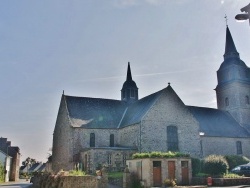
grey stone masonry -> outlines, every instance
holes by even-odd
[[[200,147],[199,126],[197,121],[189,111],[184,104],[177,95],[171,88],[167,88],[156,102],[151,108],[143,119],[141,127],[141,152],[158,151],[168,151],[167,144],[167,126],[176,126],[178,131],[179,152],[189,153],[193,156],[200,157]]]

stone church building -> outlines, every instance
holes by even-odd
[[[193,106],[186,106],[169,83],[166,88],[140,99],[138,97],[138,88],[132,77],[130,66],[128,63],[127,76],[121,91],[121,100],[70,96],[62,94],[60,105],[54,132],[53,140],[52,167],[55,172],[61,169],[68,170],[78,167],[90,172],[94,172],[99,165],[107,165],[112,169],[123,168],[130,157],[134,152],[167,151],[179,151],[183,153],[189,153],[192,157],[201,158],[211,154],[232,155],[242,155],[250,157],[250,68],[241,60],[237,51],[228,27],[226,29],[226,41],[224,59],[217,72],[218,83],[215,90],[216,92],[218,109]]]

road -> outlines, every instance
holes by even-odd
[[[0,188],[32,188],[32,184],[26,181],[22,180],[21,180],[17,182],[0,183]]]

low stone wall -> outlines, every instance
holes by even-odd
[[[212,178],[212,185],[215,186],[227,186],[244,185],[250,185],[250,177],[246,177],[242,178]],[[192,184],[195,185],[206,185],[207,183],[207,178],[199,178],[196,177],[192,178]]]
[[[108,183],[112,185],[119,186],[117,187],[122,187],[123,185],[123,178],[108,178]]]
[[[52,175],[46,174],[44,175],[38,175],[33,178],[33,187],[36,188],[91,188],[107,188],[107,186],[108,182],[107,177],[103,176],[100,177],[87,175],[85,176],[70,176],[56,175]]]

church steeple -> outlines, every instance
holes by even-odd
[[[130,67],[130,63],[128,62],[127,75],[127,80],[131,81],[132,80],[132,76]]]
[[[239,58],[239,54],[236,49],[231,33],[227,25],[226,32],[226,41],[225,50],[224,59],[235,57],[233,58]]]
[[[239,54],[236,49],[232,36],[228,27],[226,29],[226,41],[224,59],[217,73],[218,84],[216,88],[217,104],[218,109],[227,111],[243,126],[244,126],[250,130],[249,122],[250,122],[250,80],[250,68],[240,59]]]
[[[128,61],[127,76],[126,81],[124,82],[121,92],[121,100],[130,103],[138,100],[138,89],[136,83],[133,81],[131,71],[130,64]]]

